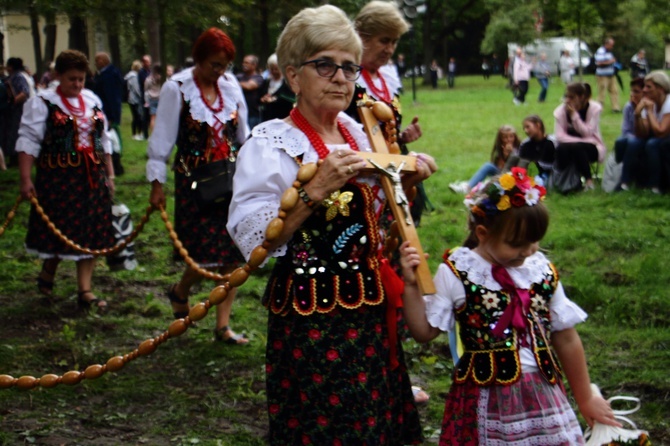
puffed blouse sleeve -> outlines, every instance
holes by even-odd
[[[298,164],[282,150],[273,144],[274,139],[265,132],[280,129],[279,135],[273,135],[286,140],[287,135],[281,133],[288,132],[288,125],[276,120],[255,127],[250,138],[240,150],[237,159],[233,187],[233,195],[230,206],[227,226],[228,232],[246,259],[250,256],[252,250],[263,242],[268,223],[278,215],[280,199],[286,189],[291,186],[297,174]],[[274,257],[285,254],[287,246],[283,245],[268,255]]]
[[[429,324],[445,332],[451,331],[455,324],[454,310],[464,304],[465,300],[465,290],[461,281],[448,266],[443,263],[439,266],[434,278],[437,294],[424,296],[424,300],[426,305],[426,315]]]
[[[46,105],[41,97],[35,96],[27,101],[24,106],[16,146],[16,151],[25,153],[37,158],[41,150],[41,146],[46,130],[46,121],[48,114],[48,110]]]
[[[550,303],[552,331],[556,332],[571,328],[580,323],[584,322],[588,316],[579,306],[568,298],[560,281],[559,282]]]
[[[160,93],[154,129],[149,139],[147,151],[148,160],[146,167],[146,175],[149,182],[157,180],[161,183],[167,182],[167,164],[177,138],[179,129],[179,122],[182,104],[182,96],[177,82],[172,81],[168,81],[163,84]]]

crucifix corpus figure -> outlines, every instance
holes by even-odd
[[[405,216],[405,222],[407,225],[411,225],[409,202],[402,185],[400,174],[405,163],[404,160],[397,168],[394,162],[390,162],[386,168],[383,167],[372,159],[367,160],[382,174],[388,177],[391,181],[393,185],[394,202],[401,207]]]

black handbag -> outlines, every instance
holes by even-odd
[[[225,159],[201,165],[189,172],[187,170],[186,175],[191,180],[190,187],[194,200],[200,210],[206,210],[224,205],[228,205],[232,197],[233,185],[233,178],[235,171],[235,158],[231,157]]]

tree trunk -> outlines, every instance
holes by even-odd
[[[423,85],[431,85],[430,74],[430,68],[434,52],[434,44],[432,40],[431,24],[432,14],[433,13],[430,2],[425,2],[426,10],[421,19],[422,24],[423,50],[423,65],[425,69],[423,77]]]
[[[159,5],[157,0],[147,0],[147,8],[148,12],[147,17],[147,32],[149,53],[154,63],[161,63],[160,56],[160,27],[158,11],[159,13]]]
[[[69,48],[80,51],[90,58],[87,37],[87,25],[85,19],[79,16],[73,15],[69,16],[70,24],[70,28],[68,32],[69,44]]]
[[[119,19],[117,11],[113,9],[106,12],[106,27],[107,27],[109,51],[112,64],[116,66],[117,68],[122,69],[121,55],[119,33]]]
[[[45,30],[45,39],[44,56],[43,63],[45,70],[48,69],[48,64],[54,61],[56,56],[55,51],[56,45],[57,27],[55,13],[52,11],[50,11],[45,14],[46,23]]]
[[[33,73],[36,74],[40,73],[41,69],[42,59],[41,40],[41,36],[39,26],[39,16],[35,7],[34,2],[32,2],[29,7],[29,11],[31,27],[31,32],[33,41],[34,55],[34,64],[32,68]]]
[[[275,50],[271,48],[269,32],[269,6],[267,0],[259,0],[258,4],[260,15],[260,21],[259,26],[260,30],[260,44],[259,67],[264,66],[267,59]]]
[[[143,27],[139,24],[143,24],[142,9],[143,0],[137,0],[137,4],[135,9],[132,15],[133,31],[133,42],[132,46],[133,50],[133,59],[140,59],[146,52],[146,46],[143,37]]]

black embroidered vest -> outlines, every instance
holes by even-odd
[[[41,167],[48,167],[55,168],[57,164],[61,167],[72,166],[78,166],[82,161],[84,155],[76,150],[80,143],[78,134],[79,129],[74,118],[66,113],[57,105],[43,99],[48,109],[45,134],[42,142],[39,160]],[[89,137],[90,143],[97,163],[104,159],[104,152],[101,141],[101,136],[104,129],[104,120],[101,110],[95,106],[92,118],[84,118],[94,120]]]
[[[521,366],[518,347],[520,340],[516,329],[510,328],[505,330],[502,338],[496,338],[492,331],[509,303],[509,295],[502,291],[494,291],[469,281],[466,272],[458,270],[445,254],[445,262],[462,282],[466,292],[465,304],[456,310],[456,318],[460,326],[460,337],[465,351],[457,364],[454,379],[457,384],[469,381],[481,386],[498,385],[510,385],[518,381],[521,375]],[[529,312],[526,316],[530,345],[541,374],[551,384],[556,384],[560,378],[561,370],[556,370],[558,363],[551,350],[545,341],[550,342],[551,334],[551,319],[549,304],[558,284],[558,273],[550,263],[550,271],[544,277],[541,283],[534,283],[529,290],[531,301],[531,308],[535,315]]]
[[[184,167],[183,163],[190,169],[194,168],[201,164],[205,164],[212,161],[212,141],[215,137],[214,133],[215,131],[208,123],[195,120],[190,113],[190,102],[183,99],[179,123],[179,130],[176,144],[178,149],[174,164],[175,170],[184,173]],[[230,151],[227,156],[230,156],[237,148],[235,145],[235,136],[238,123],[236,113],[236,114],[223,124],[223,138],[228,145]]]
[[[313,213],[293,235],[287,246],[287,254],[277,260],[266,289],[263,301],[275,314],[286,314],[293,309],[304,316],[315,312],[327,313],[339,306],[348,309],[354,309],[364,305],[378,305],[384,301],[385,295],[379,270],[378,248],[381,242],[377,217],[374,211],[375,191],[367,184],[349,182],[339,191],[340,195],[329,208],[318,206]]]

